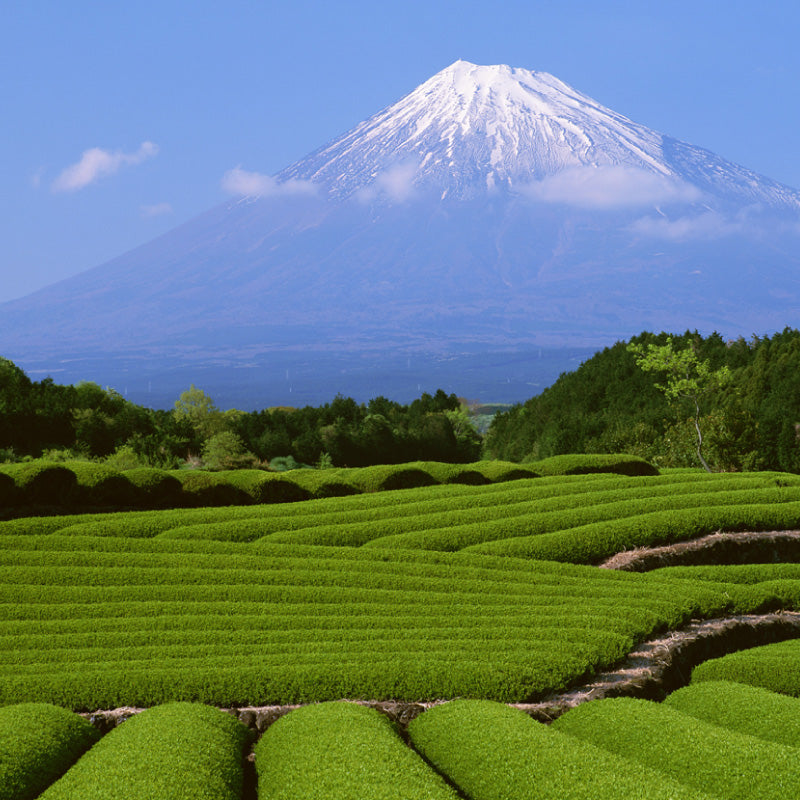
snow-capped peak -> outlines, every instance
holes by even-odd
[[[381,192],[404,199],[420,188],[433,188],[443,196],[468,197],[501,187],[531,187],[555,175],[581,169],[617,170],[625,176],[633,172],[675,187],[695,186],[694,192],[678,191],[680,197],[731,191],[750,201],[798,204],[797,193],[699,148],[668,138],[604,106],[547,73],[500,65],[482,66],[459,60],[430,78],[406,96],[277,175],[278,181],[297,180],[312,181],[333,197],[344,197],[364,192],[368,197]]]

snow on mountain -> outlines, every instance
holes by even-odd
[[[402,99],[278,174],[278,181],[307,180],[322,187],[329,196],[343,198],[358,192],[384,192],[394,199],[407,199],[414,189],[432,187],[446,194],[465,198],[504,186],[546,201],[580,202],[581,192],[612,195],[629,191],[647,201],[700,202],[704,193],[733,194],[744,199],[800,208],[799,194],[702,149],[668,138],[607,108],[549,74],[501,65],[483,66],[459,61],[438,73]]]

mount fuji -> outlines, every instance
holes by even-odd
[[[503,400],[523,399],[592,350],[643,330],[717,330],[728,336],[770,332],[798,322],[800,299],[800,193],[709,152],[644,127],[607,108],[546,73],[458,61],[395,103],[243,195],[112,261],[0,307],[0,353],[30,370],[107,382],[141,402],[164,403],[170,398],[144,395],[143,382],[173,393],[206,373],[224,402],[261,404],[325,401],[335,393],[410,396],[439,385],[464,395]]]

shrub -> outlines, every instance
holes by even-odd
[[[235,487],[225,477],[218,474],[194,470],[178,470],[169,472],[181,482],[183,494],[187,505],[196,506],[217,506],[234,505],[252,502],[247,493]]]
[[[412,743],[435,768],[444,774],[473,800],[528,800],[533,797],[551,800],[570,798],[577,800],[633,800],[699,798],[701,794],[619,757],[610,756],[606,751],[558,732],[528,717],[523,711],[490,701],[456,700],[427,711],[409,723],[409,732]]]
[[[732,800],[780,800],[800,796],[800,767],[796,748],[767,742],[701,721],[662,704],[630,698],[613,698],[584,703],[570,710],[552,724],[555,729],[629,759],[697,789]]]
[[[105,800],[116,797],[134,800],[240,800],[243,787],[243,762],[246,747],[251,738],[251,732],[229,714],[201,704],[172,703],[149,709],[128,719],[108,734],[62,778],[42,795],[42,800]]]
[[[77,481],[77,498],[79,503],[90,506],[107,506],[126,507],[135,505],[138,499],[138,493],[136,488],[125,475],[103,464],[77,461],[66,464],[75,474]]]
[[[794,747],[800,747],[800,699],[779,694],[763,688],[725,681],[709,681],[691,684],[670,694],[665,701],[666,705],[692,717],[767,741]]]
[[[692,682],[711,681],[731,681],[764,688],[771,691],[800,698],[800,640],[791,640],[731,653],[722,657],[706,661],[695,668],[692,674]]]
[[[596,473],[614,473],[633,476],[638,475],[659,475],[658,469],[640,457],[621,454],[577,454],[553,456],[543,460],[530,463],[527,466],[542,475],[574,475]]]
[[[246,450],[244,443],[238,435],[231,431],[226,430],[212,435],[202,446],[202,457],[206,468],[213,470],[230,470],[254,467],[258,462],[257,457]]]
[[[303,800],[345,798],[356,800],[382,800],[401,797],[410,800],[455,800],[458,796],[421,758],[404,744],[388,719],[372,709],[346,702],[330,702],[298,709],[279,719],[268,730],[255,747],[260,799]]]
[[[162,470],[151,467],[138,467],[127,471],[125,476],[138,491],[143,504],[148,507],[163,508],[175,507],[183,504],[183,490],[181,482],[174,476]]]
[[[90,747],[99,739],[100,735],[92,725],[73,712],[44,703],[28,703],[0,708],[0,800],[26,800],[37,797],[48,786],[57,779]]]
[[[40,460],[15,464],[1,465],[0,470],[14,479],[19,492],[18,497],[20,502],[25,505],[69,505],[75,498],[77,487],[77,479],[75,473],[65,465],[47,462]]]

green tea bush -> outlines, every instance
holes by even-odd
[[[129,507],[137,504],[139,500],[139,494],[136,487],[129,479],[125,473],[121,473],[103,464],[84,461],[73,461],[66,464],[75,474],[77,481],[77,490],[76,497],[79,504],[89,506],[106,506]]]
[[[535,797],[544,800],[605,800],[660,798],[698,798],[704,795],[646,768],[554,730],[530,718],[522,711],[492,701],[456,700],[428,710],[409,724],[409,735],[414,747],[436,768],[473,800],[528,800]]]
[[[71,711],[44,703],[27,703],[0,708],[0,800],[28,800],[37,796],[71,767],[74,762],[100,738],[100,734],[90,723]]]
[[[75,473],[63,464],[51,463],[43,461],[34,461],[21,463],[0,465],[0,472],[7,474],[14,480],[18,491],[18,501],[24,505],[42,505],[46,506],[69,505],[74,502],[77,488],[77,479]]]
[[[0,509],[13,506],[16,502],[17,488],[14,480],[10,475],[0,471]]]
[[[720,658],[708,660],[695,668],[692,674],[692,683],[710,681],[729,681],[764,688],[770,691],[800,698],[800,640],[790,640],[731,653]]]
[[[259,798],[289,800],[387,800],[395,798],[411,800],[455,800],[459,796],[418,755],[405,745],[388,719],[372,709],[346,702],[334,702],[300,708],[277,720],[262,737],[255,748]]]
[[[659,470],[642,458],[635,456],[620,454],[577,454],[553,456],[540,461],[530,462],[527,466],[542,476],[559,475],[576,475],[594,473],[612,473],[635,476],[650,475],[659,475]]]
[[[151,467],[139,467],[125,471],[125,477],[137,488],[143,505],[155,508],[168,508],[182,505],[183,499],[183,490],[181,482],[174,476],[163,470]]]
[[[571,709],[553,723],[554,729],[660,772],[672,779],[717,796],[737,800],[782,800],[800,795],[800,759],[796,748],[765,741],[702,721],[662,704],[630,698],[614,698],[588,702]]]
[[[468,465],[466,467],[478,471],[482,474],[492,483],[496,483],[514,480],[527,479],[540,477],[539,473],[527,466],[524,466],[510,462],[493,460],[487,460]]]
[[[305,492],[305,497],[320,498],[346,496],[361,493],[360,489],[346,479],[347,470],[330,468],[329,469],[299,470],[293,471],[283,476]]]
[[[800,698],[782,695],[763,688],[725,681],[704,681],[691,684],[670,694],[665,701],[666,705],[692,717],[767,741],[794,747],[800,747]]]
[[[219,710],[198,704],[176,703],[151,708],[130,718],[110,732],[97,744],[62,778],[54,784],[41,796],[42,800],[114,800],[140,800],[238,800],[242,797],[244,752],[251,738],[249,730],[233,717]]]
[[[243,504],[252,502],[248,494],[232,484],[226,479],[225,474],[205,472],[192,470],[178,470],[169,472],[181,482],[183,495],[186,500],[186,504],[192,506],[219,506]]]
[[[598,562],[624,550],[672,543],[692,539],[718,531],[767,530],[783,530],[795,528],[800,524],[800,500],[768,504],[764,503],[700,507],[633,515],[534,536],[526,535],[490,541],[465,548],[470,552],[590,564]]]

